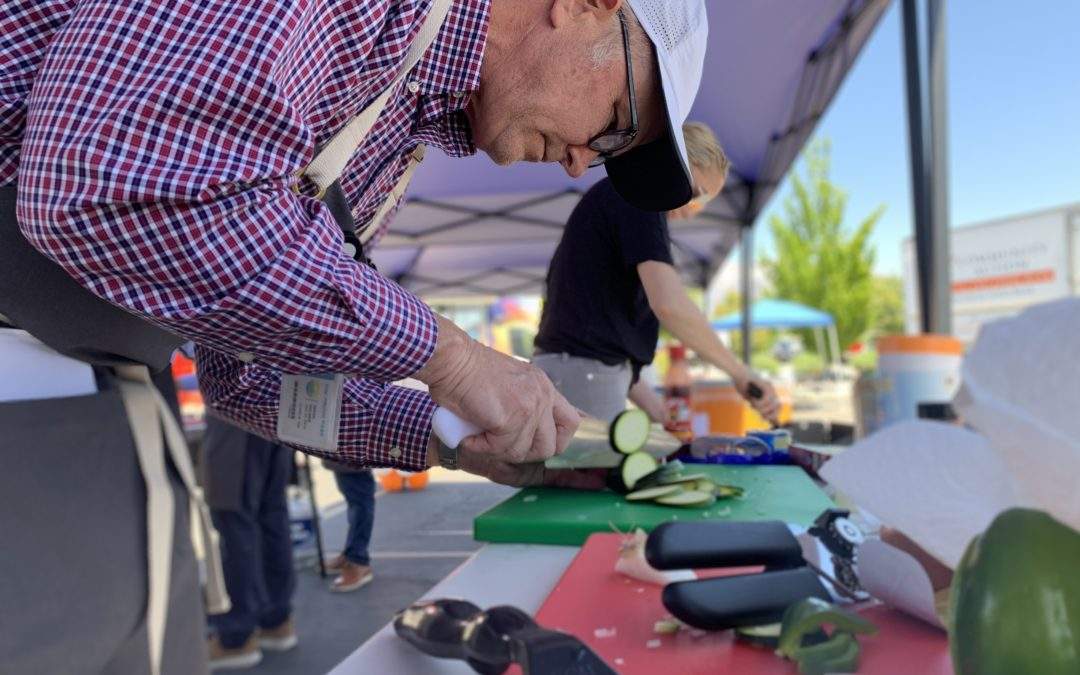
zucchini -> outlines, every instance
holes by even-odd
[[[735,634],[737,639],[753,646],[771,649],[775,649],[778,645],[783,623],[777,623],[754,626],[743,626],[735,628]],[[824,631],[819,629],[803,636],[803,646],[810,646],[827,642],[829,637]]]
[[[694,507],[703,507],[711,505],[715,502],[715,496],[711,494],[694,490],[689,490],[676,493],[663,497],[657,498],[656,503],[669,506]]]
[[[632,490],[641,478],[655,470],[657,466],[657,460],[645,452],[635,452],[625,457],[616,472],[624,492]]]
[[[657,498],[671,495],[683,491],[682,487],[678,485],[665,485],[663,486],[656,486],[635,491],[628,494],[624,497],[629,501],[646,501],[653,500]]]
[[[693,489],[699,491],[710,493],[716,493],[717,484],[710,479],[702,479],[695,481],[692,487],[688,485],[688,489]]]
[[[684,465],[678,460],[673,460],[659,466],[656,470],[645,476],[640,479],[637,485],[639,489],[661,485],[662,481],[677,475],[684,469]]]
[[[780,623],[769,624],[756,626],[742,626],[735,629],[736,638],[740,641],[754,646],[771,649],[775,649],[779,641],[782,624]]]
[[[744,489],[740,487],[732,485],[716,485],[714,492],[719,499],[723,499],[735,497],[742,497],[744,494]]]
[[[700,480],[710,480],[707,474],[701,473],[694,473],[690,474],[677,474],[665,477],[660,480],[659,484],[664,485],[688,483],[693,483]]]
[[[612,447],[618,452],[629,455],[640,450],[647,442],[651,429],[651,423],[647,414],[642,409],[628,409],[620,413],[611,424],[609,430],[609,440]]]

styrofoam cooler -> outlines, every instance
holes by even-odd
[[[918,418],[918,406],[923,403],[947,403],[951,401],[959,385],[963,346],[960,341],[950,336],[924,334],[885,336],[877,340],[878,359],[876,388],[877,392],[877,425],[884,426],[900,421]]]

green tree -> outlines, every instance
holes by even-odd
[[[879,335],[900,334],[905,331],[905,313],[903,289],[903,284],[901,278],[896,276],[878,276],[873,279],[874,291],[874,302],[876,306],[876,319],[874,327],[875,333]]]
[[[776,257],[763,260],[775,297],[801,303],[830,313],[836,321],[841,347],[845,348],[858,339],[874,324],[878,307],[874,301],[873,267],[875,256],[869,240],[874,228],[884,211],[882,204],[849,232],[843,225],[848,195],[829,179],[831,144],[826,140],[817,140],[810,144],[803,155],[804,175],[792,174],[792,193],[784,202],[782,216],[774,215],[769,222],[776,246]],[[806,345],[813,345],[812,339],[806,339]]]

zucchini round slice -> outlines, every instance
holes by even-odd
[[[636,452],[626,456],[622,462],[618,472],[619,476],[626,490],[632,490],[639,479],[657,469],[657,460],[647,453],[641,452]]]
[[[717,485],[710,479],[700,479],[694,482],[693,486],[687,485],[688,489],[692,489],[703,492],[711,493],[715,493]]]
[[[742,497],[744,493],[743,488],[731,485],[716,485],[714,491],[717,497],[721,499],[737,497]]]
[[[663,484],[663,481],[672,477],[676,476],[684,469],[684,465],[678,460],[671,460],[661,465],[654,471],[639,480],[638,487],[642,488],[655,486]]]
[[[690,473],[692,474],[673,475],[661,478],[659,484],[664,485],[690,483],[694,483],[700,480],[711,480],[707,474],[703,473]]]
[[[670,506],[693,507],[704,507],[710,505],[715,502],[715,496],[711,494],[694,490],[689,490],[676,493],[663,497],[657,498],[656,503]]]
[[[657,486],[643,489],[632,492],[626,495],[625,498],[630,501],[645,501],[671,495],[683,491],[682,487],[678,485],[666,485],[662,486]]]
[[[609,439],[612,446],[616,451],[625,454],[631,454],[641,449],[647,441],[651,430],[651,423],[647,414],[642,409],[627,409],[619,414],[610,425],[609,434]]]

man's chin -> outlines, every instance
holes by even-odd
[[[491,146],[487,146],[477,143],[478,149],[488,155],[491,160],[497,165],[502,166],[508,166],[522,159],[517,154],[512,152],[503,145],[497,143]]]

